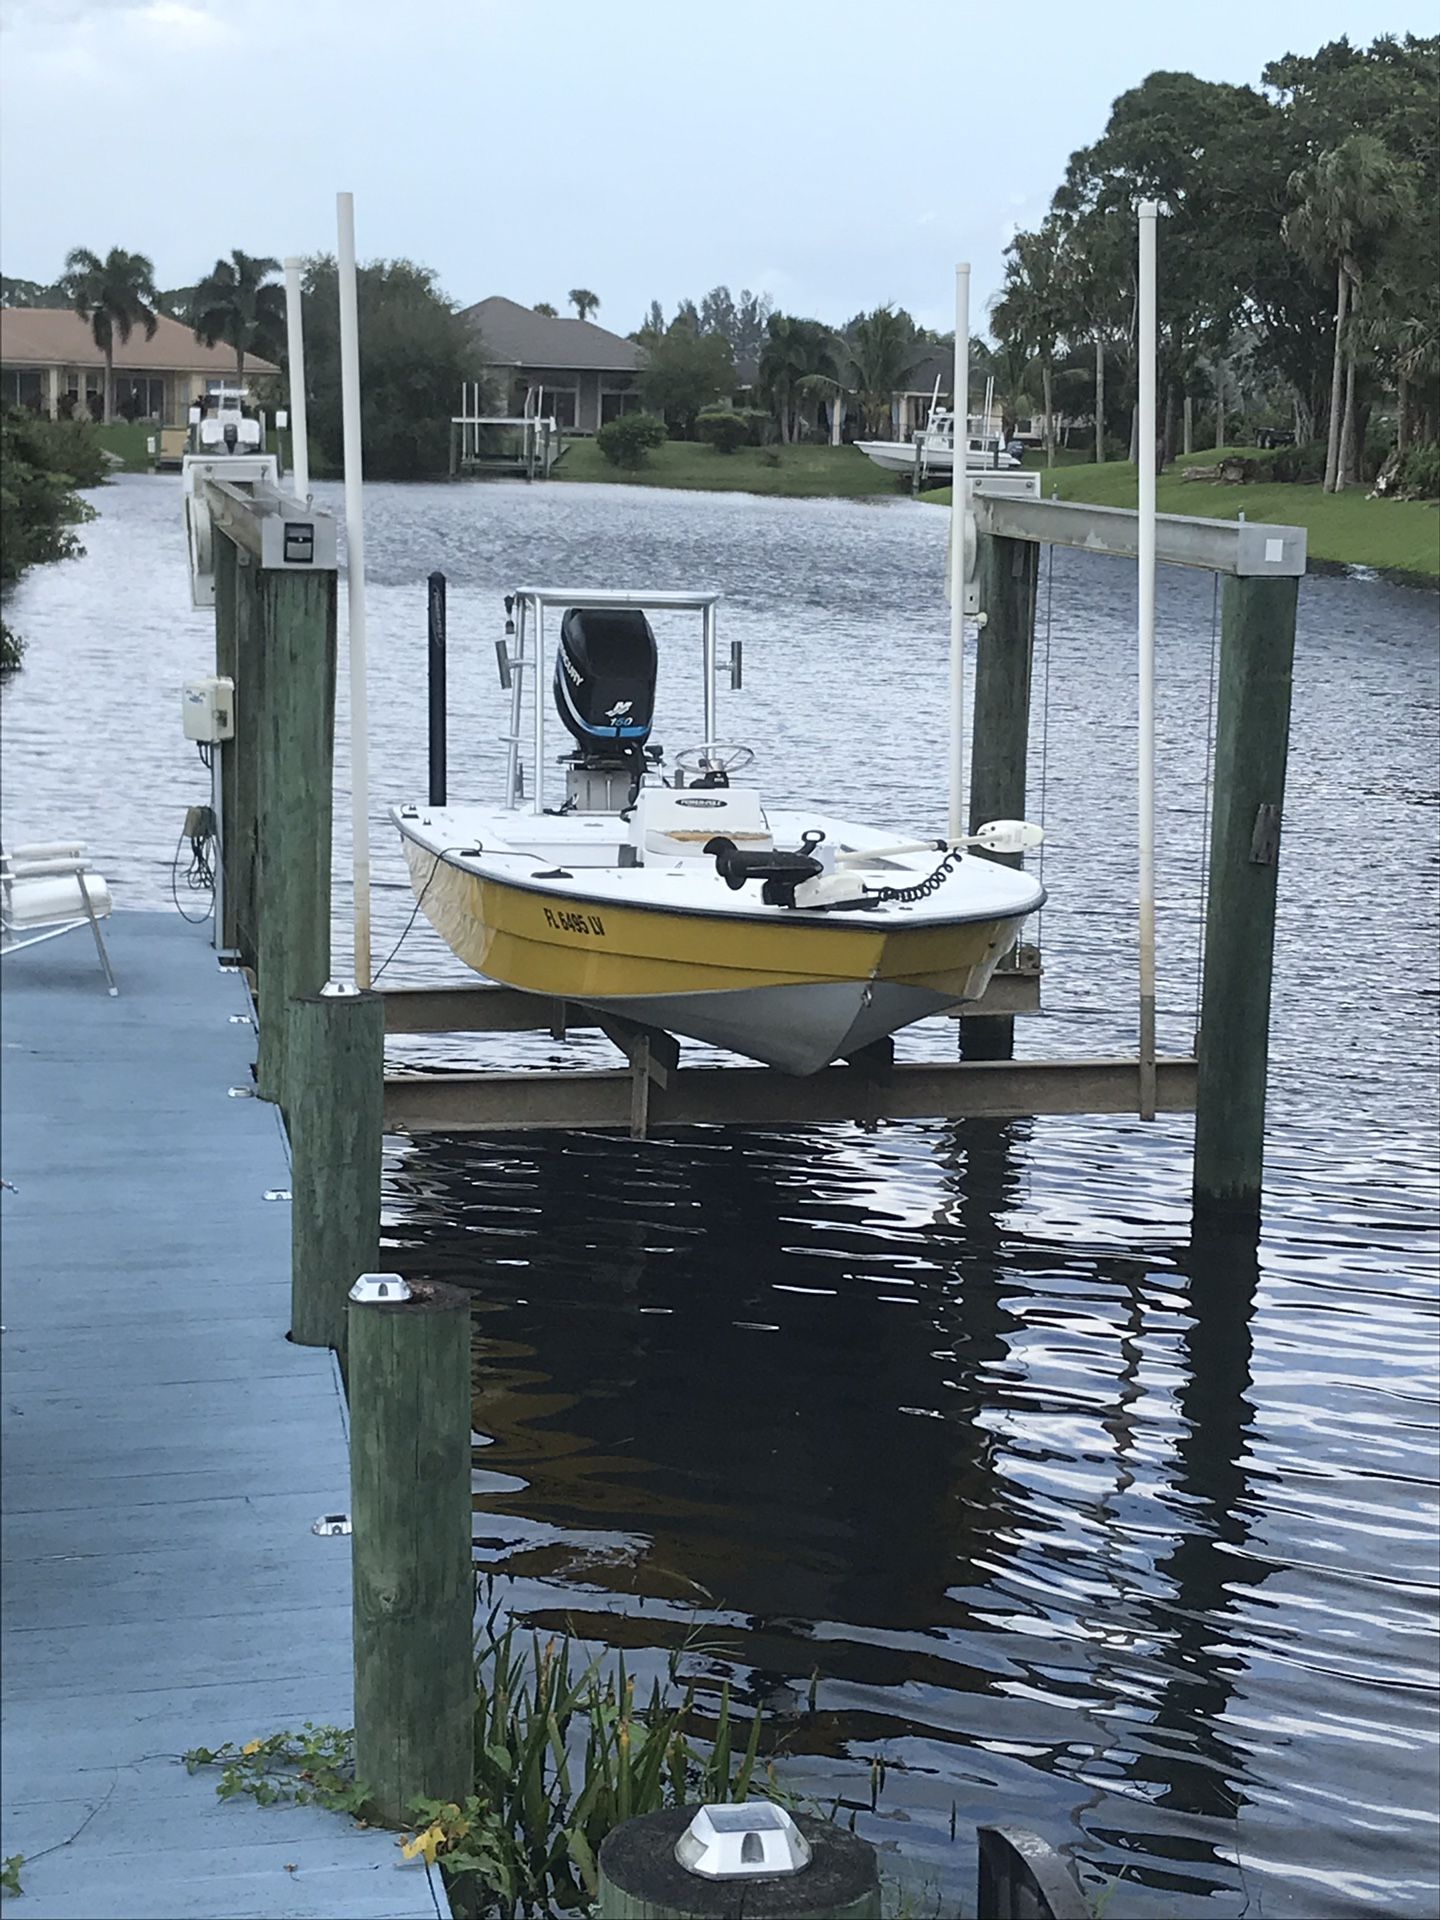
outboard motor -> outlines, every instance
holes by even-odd
[[[581,811],[619,811],[633,801],[645,764],[645,747],[652,723],[657,672],[656,641],[646,616],[640,610],[571,608],[563,614],[554,677],[554,699],[559,715],[578,745],[569,762],[567,804]]]

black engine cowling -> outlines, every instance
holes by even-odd
[[[570,608],[563,614],[554,677],[554,700],[561,719],[582,750],[583,760],[637,757],[648,738],[653,720],[657,667],[656,643],[649,622],[640,610]]]

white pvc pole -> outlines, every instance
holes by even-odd
[[[368,817],[368,706],[367,702],[362,459],[358,327],[353,194],[337,194],[342,413],[347,552],[354,920],[354,970],[356,984],[364,990],[371,985],[370,880]]]
[[[284,262],[292,444],[292,491],[303,502],[309,495],[308,436],[305,379],[301,278],[301,259],[288,256]]]
[[[965,831],[964,658],[964,609],[965,543],[968,496],[968,346],[969,264],[963,263],[956,266],[954,367],[952,412],[953,428],[952,501],[950,535],[950,657],[949,698],[951,727],[949,762],[949,836],[958,839]]]
[[[1155,792],[1155,660],[1154,649],[1156,565],[1156,202],[1143,200],[1138,207],[1139,236],[1138,627],[1139,659],[1139,818],[1138,826],[1140,982],[1139,1080],[1140,1118],[1154,1119],[1156,1107],[1156,962],[1154,867]]]

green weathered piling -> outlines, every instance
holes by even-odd
[[[286,1010],[292,998],[317,993],[329,974],[333,749],[336,659],[336,574],[252,568],[257,577],[263,660],[259,673],[258,886],[260,909],[257,948],[260,1030],[257,1076],[261,1096],[284,1104],[287,1094],[285,1071]]]
[[[356,1776],[371,1790],[370,1817],[392,1828],[408,1824],[416,1797],[462,1802],[472,1790],[476,1684],[473,1649],[470,1345],[469,1298],[457,1288],[416,1285],[408,1298],[349,1303],[349,1358]]]
[[[260,715],[261,628],[258,601],[258,577],[250,557],[217,528],[213,533],[216,621],[216,672],[231,676],[235,682],[234,737],[221,745],[221,810],[225,877],[222,946],[253,969],[257,959],[258,786]]]
[[[233,542],[217,532],[212,536],[215,597],[215,670],[218,675],[237,679],[235,582],[237,555]],[[221,952],[236,952],[236,904],[230,879],[232,823],[236,812],[236,741],[234,737],[215,748],[218,757],[217,778],[220,795],[221,835],[220,854],[226,873],[221,891],[222,911],[217,936]]]
[[[984,620],[978,632],[971,756],[970,831],[991,820],[1025,818],[1030,697],[1037,597],[1039,545],[1020,539],[981,535],[977,543],[977,574]],[[966,1060],[1013,1058],[1014,1018],[991,1016],[960,1019],[961,1048]],[[1021,855],[984,855],[1014,868],[1022,865]]]
[[[1195,1211],[1258,1225],[1262,1180],[1270,1002],[1278,873],[1278,843],[1285,788],[1298,580],[1229,576],[1224,583],[1201,1030],[1199,1035],[1194,1180]]]
[[[345,1350],[348,1291],[359,1274],[376,1268],[379,1246],[384,1079],[384,1004],[381,994],[353,990],[302,996],[289,1003],[287,1057],[287,1118],[292,1160],[292,1282],[291,1337],[296,1343]]]
[[[878,1920],[882,1910],[876,1851],[868,1842],[816,1816],[802,1813],[793,1816],[813,1851],[809,1864],[791,1875],[726,1879],[708,1878],[690,1872],[677,1861],[674,1847],[697,1810],[692,1805],[639,1816],[611,1830],[599,1852],[599,1914],[602,1920],[850,1920]]]

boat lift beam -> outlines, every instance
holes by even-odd
[[[663,1087],[643,1059],[628,1069],[386,1075],[385,1128],[405,1132],[499,1132],[569,1129],[629,1131],[634,1138],[658,1130],[690,1125],[789,1126],[922,1119],[996,1118],[1133,1112],[1138,1098],[1139,1064],[1137,1059],[1104,1058],[1046,1062],[904,1063],[879,1076],[865,1064],[831,1067],[802,1079],[760,1066],[685,1067],[666,1072]],[[1156,1103],[1161,1112],[1190,1112],[1195,1106],[1196,1061],[1182,1056],[1156,1062]]]
[[[386,1034],[545,1032],[560,1040],[568,1032],[596,1029],[606,1031],[606,1016],[580,1003],[478,982],[474,985],[382,987]],[[996,970],[982,1000],[956,1010],[956,1017],[1010,1016],[1040,1011],[1040,974],[1038,965],[1015,970]]]
[[[1306,571],[1306,529],[1258,522],[1220,520],[1188,515],[1156,514],[1156,562],[1208,570],[1235,577],[1301,577]],[[1139,514],[1132,509],[972,492],[971,502],[978,534],[1070,548],[1135,561],[1139,554]]]

